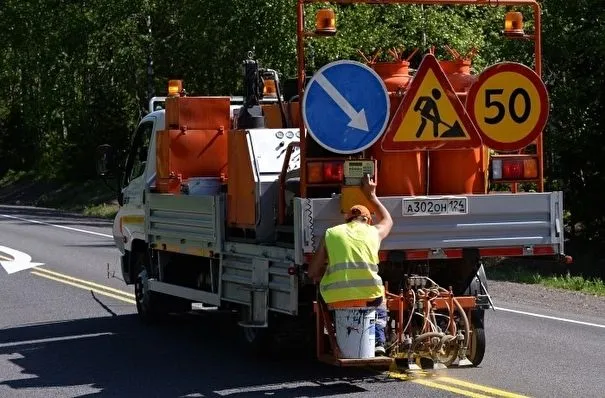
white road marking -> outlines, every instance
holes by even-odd
[[[9,274],[35,267],[40,265],[44,265],[44,263],[32,262],[31,263],[32,257],[26,253],[4,246],[0,246],[0,264],[5,270]]]
[[[47,338],[31,340],[25,340],[6,343],[0,343],[0,348],[14,347],[16,346],[27,345],[38,344],[71,340],[87,338],[106,336],[115,334],[112,332],[101,332],[99,333],[95,333],[79,335],[63,336],[61,337]]]
[[[605,324],[599,324],[593,323],[574,320],[566,318],[558,317],[551,316],[528,312],[510,309],[499,307],[493,307],[497,310],[535,317],[548,319],[565,322],[582,325],[596,327],[605,329]]]
[[[514,313],[541,318],[554,320],[576,324],[601,328],[605,329],[605,325],[580,321],[564,318],[545,315],[523,311],[515,310],[499,307],[493,307],[497,310]],[[52,224],[40,221],[26,219],[19,217],[0,214],[1,217],[13,219],[39,224],[46,225],[58,228],[99,236],[110,238],[114,236],[96,232],[70,227]]]
[[[114,237],[111,235],[90,231],[77,228],[70,227],[58,225],[53,224],[40,221],[27,219],[10,215],[6,215],[0,214],[0,217],[2,217],[19,220],[33,223],[38,224],[51,226],[57,228],[78,232],[84,233],[92,235],[110,238]]]

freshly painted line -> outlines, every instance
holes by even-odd
[[[440,389],[457,394],[458,394],[473,398],[491,398],[490,396],[465,390],[459,388],[453,387],[424,379],[415,379],[410,381],[411,382],[433,388]]]
[[[595,327],[601,328],[605,328],[605,324],[600,324],[580,321],[564,318],[545,315],[534,313],[529,312],[510,309],[499,307],[494,307],[494,309],[507,312],[536,317],[571,323],[576,324]]]
[[[50,226],[57,228],[78,232],[89,234],[102,237],[113,238],[113,236],[111,235],[90,231],[77,228],[70,227],[53,224],[40,221],[27,219],[19,217],[8,215],[0,214],[0,217],[4,217],[6,218],[19,220],[33,223],[38,224]]]
[[[53,342],[70,340],[86,338],[100,337],[101,336],[112,335],[115,333],[109,332],[103,332],[101,333],[88,334],[82,335],[66,336],[62,337],[48,338],[32,340],[21,341],[6,343],[0,343],[0,348],[11,347],[23,345],[34,344],[48,343]]]
[[[92,291],[99,294],[119,300],[126,302],[130,304],[137,304],[134,300],[129,299],[122,296],[113,294],[88,286],[83,285],[52,276],[42,273],[35,271],[31,271],[30,273],[38,276],[69,285],[75,287],[85,290]]]
[[[40,267],[36,267],[35,271],[46,273],[54,276],[72,281],[78,283],[91,286],[113,292],[124,296],[129,297],[134,299],[136,295],[121,290],[112,288],[110,287],[85,280],[76,278],[68,275],[46,269]]]
[[[480,385],[449,377],[438,377],[433,381],[456,385],[464,388],[477,390],[483,392],[506,398],[527,398],[527,396],[521,395],[498,389],[482,385]]]

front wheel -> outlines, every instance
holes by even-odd
[[[165,307],[162,302],[161,298],[157,293],[150,291],[147,287],[147,273],[144,269],[137,277],[135,283],[135,296],[137,311],[140,319],[146,323],[152,323],[163,319],[167,314]]]
[[[135,298],[137,310],[140,319],[146,323],[151,323],[164,320],[170,312],[186,312],[191,309],[191,305],[189,301],[181,298],[167,295],[149,290],[147,282],[149,278],[146,263],[146,255],[143,253],[138,253],[137,262],[137,273],[135,283]]]

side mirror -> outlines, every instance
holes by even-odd
[[[95,156],[96,162],[96,168],[97,174],[101,176],[105,176],[111,173],[115,166],[114,149],[109,145],[105,144],[97,147]]]

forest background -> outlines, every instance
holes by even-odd
[[[57,184],[105,189],[105,196],[112,195],[95,176],[94,151],[99,144],[107,143],[124,153],[135,125],[146,112],[148,97],[165,94],[168,78],[182,78],[190,95],[242,95],[241,63],[252,48],[263,66],[278,70],[283,81],[296,75],[296,0],[109,0],[2,0],[0,8],[0,179],[13,187],[0,196],[5,202],[33,186],[37,203]],[[571,268],[585,275],[605,276],[605,262],[599,252],[605,240],[605,172],[605,67],[605,2],[601,0],[539,0],[543,13],[543,77],[550,93],[550,118],[545,134],[546,190],[564,190],[567,250],[575,257],[577,265]],[[336,9],[339,38],[312,40],[307,45],[309,74],[331,60],[346,58],[361,60],[358,50],[368,54],[379,48],[419,48],[420,55],[435,45],[439,59],[449,57],[443,46],[448,45],[463,54],[475,48],[479,51],[472,64],[475,71],[502,60],[517,60],[532,66],[531,43],[518,40],[505,40],[501,35],[506,7],[367,6],[348,5]],[[530,9],[518,9],[526,15],[526,29],[532,30]],[[313,13],[309,13],[309,23],[313,23]]]

